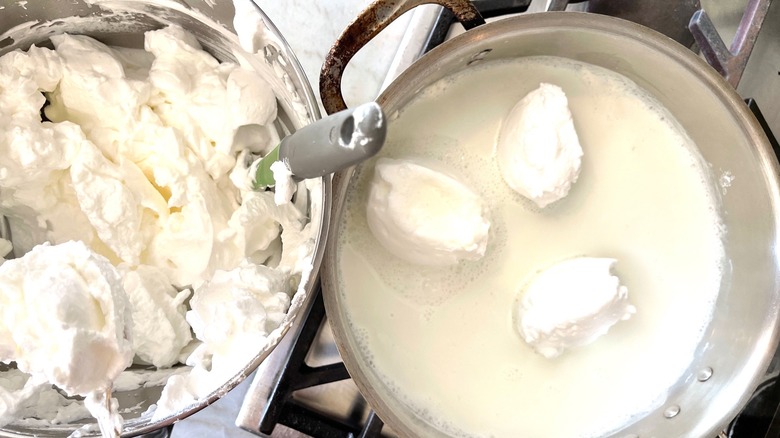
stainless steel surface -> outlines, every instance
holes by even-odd
[[[514,17],[476,28],[450,41],[413,65],[403,73],[383,92],[378,101],[389,114],[399,109],[420,89],[449,73],[465,68],[468,60],[480,52],[489,60],[539,54],[564,56],[609,68],[628,77],[655,95],[674,115],[698,146],[716,178],[728,172],[735,178],[728,192],[721,193],[722,217],[727,230],[726,251],[730,261],[711,323],[688,370],[671,390],[666,403],[615,435],[715,437],[737,413],[763,377],[774,354],[778,339],[779,273],[777,254],[780,202],[777,161],[762,131],[737,94],[716,72],[688,50],[642,27],[601,16],[565,13],[550,13],[541,15]],[[345,322],[337,287],[339,283],[333,248],[338,239],[338,229],[330,234],[322,276],[326,306],[339,348],[350,372],[363,393],[385,421],[397,428],[402,436],[438,436],[393,398],[355,347],[355,341]],[[341,223],[342,204],[352,170],[334,176],[334,223]],[[705,383],[696,379],[697,372],[708,367],[715,371]],[[665,418],[662,411],[671,406],[680,406],[680,413],[672,418]]]
[[[258,366],[255,377],[250,385],[235,422],[238,427],[260,436],[264,436],[259,429],[260,422],[268,400],[280,375],[283,371],[288,360],[292,347],[297,340],[301,330],[303,321],[308,315],[312,305],[310,301],[301,312],[301,316],[293,325],[285,338],[278,344],[276,349]],[[341,399],[334,396],[334,400]],[[282,436],[289,436],[288,434]]]
[[[564,11],[568,5],[569,1],[567,0],[550,0],[547,7],[547,11],[551,12],[560,11]]]
[[[316,386],[302,390],[295,394],[296,399],[313,407],[319,411],[338,418],[358,418],[362,424],[368,416],[370,408],[365,400],[360,396],[356,384],[351,380],[344,380],[321,386]],[[329,323],[326,319],[320,329],[318,337],[307,357],[306,362],[312,366],[320,366],[341,361]],[[392,436],[389,430],[384,430],[386,436]]]
[[[259,436],[269,436],[273,438],[300,438],[309,436],[283,425],[277,425],[271,434],[267,435],[260,432],[259,425],[274,385],[278,380],[289,355],[289,351],[300,330],[300,321],[298,321],[289,334],[279,345],[266,361],[258,367],[257,374],[249,390],[248,395],[236,420],[236,425]],[[343,421],[352,421],[364,424],[371,410],[369,405],[359,392],[353,380],[342,380],[336,382],[315,386],[297,391],[293,396],[295,400],[328,416]],[[306,358],[307,365],[315,367],[341,362],[341,358],[336,348],[332,332],[326,318],[322,325],[313,345]],[[392,438],[398,436],[388,427],[384,427],[382,437]]]
[[[11,229],[8,220],[4,215],[0,214],[0,238],[10,241],[12,240]],[[14,258],[15,256],[13,248],[12,248],[10,253],[6,255],[6,259]]]
[[[771,0],[750,0],[745,10],[730,47],[728,48],[720,37],[714,24],[704,9],[697,11],[691,19],[689,27],[703,55],[710,65],[723,75],[730,84],[736,88],[739,83],[747,64],[769,8]]]
[[[0,0],[0,55],[17,48],[25,49],[33,44],[45,44],[51,35],[67,32],[92,36],[106,43],[132,47],[142,47],[144,31],[160,28],[168,24],[178,24],[192,33],[205,49],[221,61],[240,61],[253,68],[271,84],[277,97],[279,109],[276,124],[281,138],[320,117],[317,101],[298,62],[281,35],[266,16],[258,8],[263,20],[263,46],[258,57],[241,50],[232,26],[233,6],[231,0],[185,1],[162,0],[136,1],[117,0],[110,2],[111,12],[89,1],[74,0],[55,2],[44,0]],[[309,304],[315,275],[304,285],[308,293],[296,295],[281,327],[269,337],[269,344],[257,347],[257,355],[234,376],[212,393],[173,416],[154,422],[142,415],[150,405],[158,400],[162,387],[156,386],[115,393],[126,421],[123,436],[150,433],[204,408],[238,384],[266,358],[296,319],[299,313]],[[299,191],[297,201],[307,208],[313,229],[319,230],[313,256],[315,274],[321,261],[324,241],[329,224],[327,212],[330,208],[330,178],[323,178],[309,191]],[[78,425],[60,424],[49,427],[8,427],[0,429],[0,436],[33,435],[43,437],[68,435]]]
[[[442,6],[432,5],[422,5],[414,9],[409,25],[408,30],[400,42],[381,87],[380,91],[384,89],[403,71],[423,54],[423,48],[438,16],[442,11]]]

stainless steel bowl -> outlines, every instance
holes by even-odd
[[[46,44],[50,36],[66,32],[91,36],[107,44],[128,47],[143,47],[143,32],[163,27],[168,24],[176,24],[191,32],[206,50],[221,61],[242,61],[260,73],[274,88],[279,108],[275,125],[281,137],[321,117],[317,101],[299,63],[281,34],[266,15],[258,9],[262,23],[262,46],[256,56],[241,49],[232,24],[234,12],[233,2],[226,0],[204,1],[192,0],[119,0],[99,1],[0,0],[0,56],[14,49],[25,49],[32,45]],[[142,434],[162,428],[203,408],[225,394],[250,374],[275,347],[310,300],[314,279],[309,277],[304,286],[304,291],[296,294],[282,326],[272,333],[267,344],[257,346],[257,354],[242,370],[206,397],[183,409],[176,415],[154,422],[144,412],[159,399],[162,386],[115,392],[125,419],[124,437]],[[330,178],[315,179],[308,192],[299,193],[297,202],[306,203],[312,228],[317,230],[313,261],[312,278],[317,271],[321,260],[329,222],[327,213],[330,208]],[[91,418],[82,423],[31,427],[7,426],[0,430],[0,436],[38,436],[43,437],[66,436],[82,424],[93,423]]]

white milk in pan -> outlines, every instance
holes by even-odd
[[[707,168],[693,144],[670,114],[651,96],[628,79],[601,68],[561,58],[537,57],[485,64],[442,80],[420,93],[392,122],[383,156],[435,161],[457,175],[487,201],[491,229],[485,257],[442,268],[415,267],[392,256],[379,245],[367,227],[365,210],[366,190],[373,173],[372,162],[365,165],[350,189],[338,258],[346,314],[360,341],[360,353],[404,402],[431,424],[454,435],[510,437],[592,437],[609,433],[663,402],[669,387],[684,373],[710,319],[720,285],[724,255],[721,226]],[[562,356],[549,360],[534,352],[514,330],[514,312],[523,284],[538,271],[567,258],[583,255],[618,259],[614,271],[625,285],[637,313],[591,344],[566,351]],[[584,153],[580,176],[567,197],[541,209],[509,188],[501,177],[493,151],[502,120],[516,102],[543,82],[557,85],[565,91]]]

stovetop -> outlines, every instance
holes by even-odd
[[[258,369],[236,421],[240,427],[260,436],[279,438],[363,438],[396,436],[373,412],[358,391],[341,362],[328,325],[320,296],[312,301],[308,316],[297,323],[283,341]],[[777,154],[780,150],[772,133],[780,133],[780,3],[763,0],[597,0],[584,1],[547,0],[472,0],[489,22],[519,13],[541,12],[547,8],[586,11],[621,16],[654,28],[696,51],[722,60],[731,69],[737,64],[719,41],[739,40],[731,50],[753,48],[745,65],[738,66],[740,79],[736,87],[767,132]],[[720,434],[721,438],[780,437],[780,354],[771,363],[764,381],[742,413]],[[426,6],[415,11],[407,32],[388,73],[385,86],[426,51],[463,30],[446,10],[439,7]],[[745,10],[765,20],[758,33],[751,34],[748,29],[739,27]],[[690,18],[697,9],[705,9],[707,16],[698,18],[698,39],[687,29]]]

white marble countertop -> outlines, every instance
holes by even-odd
[[[319,97],[318,81],[320,69],[327,53],[339,35],[372,0],[255,0],[285,37],[301,63],[315,93]],[[374,99],[379,94],[380,88],[395,55],[400,40],[407,28],[411,14],[405,14],[381,33],[353,58],[344,74],[342,89],[348,106],[354,106]]]

